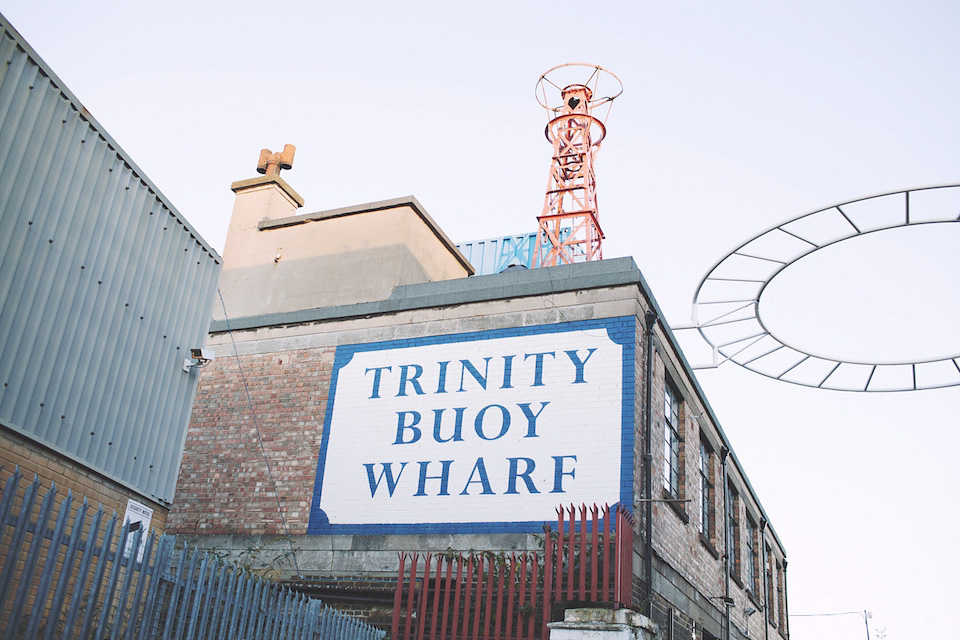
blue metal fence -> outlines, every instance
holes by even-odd
[[[21,489],[21,474],[18,468],[7,480],[0,495],[0,632],[3,640],[23,639],[174,640],[212,639],[335,640],[383,640],[386,633],[321,603],[224,561],[214,555],[176,548],[175,537],[145,532],[126,522],[120,528],[116,513],[107,519],[102,507],[92,514],[86,499],[79,506],[71,493],[58,502],[57,488],[51,487],[41,498],[40,483],[36,478]]]

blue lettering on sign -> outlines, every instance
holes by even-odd
[[[373,463],[364,463],[370,487],[371,497],[374,497],[381,481],[386,477],[387,489],[390,497],[392,497],[402,473],[407,463],[402,462],[396,477],[393,476],[392,463],[381,463],[382,469],[379,477],[374,477]]]
[[[426,496],[425,490],[426,480],[431,479],[440,479],[440,488],[437,495],[449,495],[447,490],[449,478],[449,470],[453,460],[440,460],[442,466],[441,475],[437,476],[427,476],[427,469],[430,463],[429,461],[422,461],[418,463],[420,467],[419,482],[418,489],[414,496]]]
[[[420,422],[421,416],[419,412],[415,411],[401,411],[396,413],[398,414],[398,423],[396,439],[393,444],[410,444],[416,442],[420,439],[421,433],[420,429],[414,426]],[[405,430],[409,430],[412,432],[411,439],[405,440],[403,436]],[[406,424],[405,416],[411,416],[411,420],[410,424]]]
[[[375,371],[374,375],[372,391],[370,399],[379,398],[379,389],[381,381],[381,377],[384,370],[391,371],[392,367],[388,366],[386,367],[381,367],[367,368],[365,371],[365,375],[371,371]]]
[[[564,468],[564,459],[571,459],[575,462],[577,459],[576,455],[563,455],[561,456],[552,456],[555,462],[554,487],[550,493],[565,493],[562,487],[563,477],[569,475],[572,479],[575,478],[575,468],[565,471]]]
[[[478,458],[473,468],[466,484],[459,495],[470,495],[469,490],[471,484],[476,483],[480,483],[482,487],[481,495],[494,494],[490,485],[483,458]],[[479,476],[480,479],[474,480],[474,476]]]
[[[423,373],[423,369],[419,364],[400,365],[401,375],[397,397],[406,396],[406,388],[408,383],[412,385],[417,395],[425,395],[418,380]],[[410,377],[408,373],[411,368],[416,372]]]
[[[578,354],[578,350],[567,350],[563,353],[566,353],[573,363],[576,369],[575,378],[572,384],[580,384],[585,383],[584,374],[584,368],[587,362],[596,350],[596,348],[590,348],[585,359],[581,360]]]
[[[317,534],[328,527],[349,531],[369,525],[346,525],[346,529],[327,519],[322,507],[321,490],[330,430],[343,428],[332,416],[339,369],[347,366],[356,353],[390,353],[390,349],[444,344],[473,343],[465,357],[392,359],[380,366],[359,365],[352,380],[362,380],[359,397],[382,407],[377,420],[397,418],[393,441],[389,441],[392,425],[379,425],[376,431],[364,432],[365,423],[356,421],[358,446],[362,448],[367,433],[385,433],[386,442],[373,445],[371,456],[384,462],[361,462],[372,499],[427,497],[559,494],[578,493],[578,452],[536,456],[534,446],[553,446],[565,417],[557,412],[568,385],[589,385],[575,393],[594,394],[593,386],[610,378],[598,368],[612,362],[605,346],[563,348],[564,334],[605,328],[622,369],[617,394],[610,397],[620,408],[619,443],[621,447],[619,459],[610,462],[620,469],[619,495],[623,501],[632,496],[634,373],[636,319],[629,316],[534,327],[521,327],[453,336],[428,336],[395,341],[338,347],[330,389],[309,531]],[[556,350],[499,352],[483,351],[483,340],[555,333]],[[373,452],[383,445],[398,447],[397,452],[422,450],[425,442],[431,446],[458,447],[456,456],[439,454],[432,461]],[[547,387],[551,400],[492,394],[493,390],[534,391]],[[438,402],[430,409],[423,396],[458,397],[460,406]],[[510,449],[534,437],[543,441],[516,452]],[[582,482],[592,482],[593,463],[581,470]],[[397,523],[372,526],[402,529],[411,525]],[[406,467],[415,461],[418,471],[405,474]],[[491,392],[488,402],[476,401],[480,394]],[[468,460],[461,456],[473,447],[477,450]],[[389,398],[400,398],[396,411]],[[499,449],[485,443],[499,442]],[[427,418],[433,412],[432,429]],[[354,415],[364,415],[358,406]]]
[[[434,409],[435,418],[434,423],[434,440],[439,443],[444,443],[454,441],[463,441],[462,431],[463,415],[466,410],[465,406],[452,409],[455,413],[455,421],[453,433],[449,438],[442,438],[440,434],[442,425],[442,418],[443,414],[446,409]]]
[[[528,475],[533,472],[535,465],[533,459],[522,457],[516,458],[507,458],[510,463],[508,482],[508,487],[505,494],[514,494],[519,493],[516,488],[516,482],[518,478],[523,480],[526,486],[528,493],[539,493],[535,486],[533,481]],[[523,472],[518,471],[520,461],[524,461],[525,467]]]

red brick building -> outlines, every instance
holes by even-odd
[[[786,553],[636,264],[627,258],[470,277],[473,269],[413,197],[306,215],[294,215],[303,200],[279,177],[234,183],[238,197],[224,255],[223,294],[207,344],[219,358],[202,372],[169,528],[202,546],[227,552],[285,577],[305,580],[329,600],[365,610],[389,610],[399,551],[535,550],[542,527],[560,503],[619,503],[633,513],[637,523],[633,564],[634,608],[652,617],[662,638],[786,638]]]

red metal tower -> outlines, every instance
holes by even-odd
[[[606,133],[605,123],[613,100],[622,93],[622,83],[615,75],[599,66],[579,63],[569,63],[552,68],[541,76],[537,86],[537,100],[550,114],[544,134],[554,147],[543,210],[538,218],[539,225],[535,266],[549,266],[602,259],[601,244],[603,236],[598,217],[594,166],[597,152]]]

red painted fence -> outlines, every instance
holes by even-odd
[[[554,605],[558,603],[598,603],[610,607],[630,606],[632,584],[633,519],[627,511],[617,507],[613,525],[609,507],[571,506],[558,508],[557,531],[545,527],[543,552],[505,555],[486,552],[464,554],[455,552],[420,555],[401,553],[395,594],[391,638],[397,640],[545,640]]]

